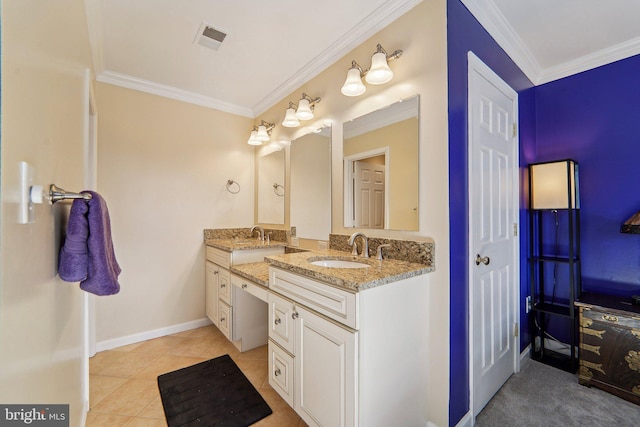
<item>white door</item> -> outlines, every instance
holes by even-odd
[[[358,199],[355,204],[355,227],[360,228],[369,228],[380,229],[384,228],[384,221],[385,203],[384,199],[385,191],[385,166],[361,161],[354,161],[355,188],[354,195]]]
[[[355,367],[357,332],[351,332],[314,314],[310,311],[298,306],[295,312],[299,317],[296,321],[295,355],[294,360],[295,367],[294,408],[309,426],[323,426],[350,427],[355,425],[356,380]]]
[[[518,218],[518,142],[515,127],[515,120],[517,116],[517,94],[477,58],[469,53],[469,157],[470,303],[470,316],[472,388],[473,414],[474,418],[512,374],[518,369],[518,348],[517,329],[519,289],[518,279],[519,245],[517,236]]]

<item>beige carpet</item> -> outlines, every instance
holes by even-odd
[[[512,376],[476,418],[476,426],[487,427],[525,426],[530,427],[541,426],[622,427],[640,426],[640,407],[601,390],[580,385],[577,376],[529,359],[521,368],[521,372]]]

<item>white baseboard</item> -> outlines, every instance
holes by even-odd
[[[95,345],[98,352],[144,341],[193,329],[205,326],[210,325],[211,321],[207,318],[197,320],[183,323],[166,327],[112,339],[99,342]]]
[[[456,427],[472,427],[473,425],[473,415],[471,410],[464,415],[464,416],[456,425]]]
[[[530,356],[531,344],[530,344],[521,352],[520,357],[520,366],[521,366],[530,360]]]

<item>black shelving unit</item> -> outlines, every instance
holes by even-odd
[[[578,340],[578,311],[574,305],[581,292],[580,237],[580,215],[578,175],[578,166],[575,161],[569,159],[560,161],[533,164],[529,165],[529,222],[530,230],[529,239],[530,291],[531,300],[530,329],[532,331],[531,358],[573,373],[578,369],[578,356],[576,348]],[[569,347],[560,351],[551,344],[555,339]]]

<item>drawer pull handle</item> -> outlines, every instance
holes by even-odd
[[[274,375],[277,376],[279,376],[281,374],[281,370],[278,368],[274,371]]]
[[[221,317],[220,320],[221,322],[225,322],[226,320],[226,318],[225,317]]]
[[[217,271],[216,269],[213,273],[215,274],[213,275],[218,275],[219,273],[218,269]]]
[[[614,322],[618,322],[618,317],[610,315],[606,315],[606,314],[602,316],[602,319],[607,321]]]
[[[246,284],[242,284],[241,288],[243,289],[247,289],[248,285]]]
[[[281,324],[281,320],[280,318],[276,318],[274,321],[275,325],[277,325]]]
[[[221,284],[220,285],[221,288],[225,288],[226,286],[227,285],[223,283]]]
[[[294,319],[294,320],[298,318],[299,316],[300,315],[296,312],[293,312],[292,315],[292,319]]]

